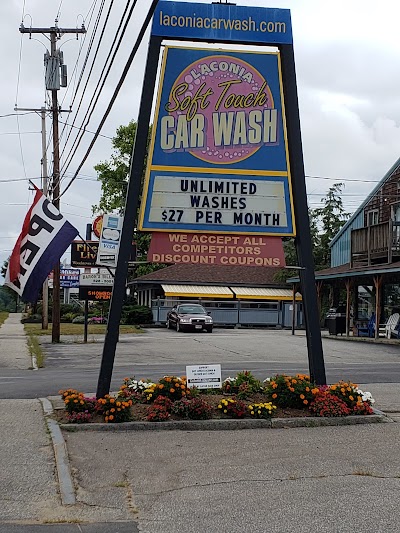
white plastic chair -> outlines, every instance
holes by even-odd
[[[385,326],[385,336],[389,339],[390,339],[392,335],[397,328],[397,327],[400,317],[399,313],[394,313],[389,317],[387,322]]]

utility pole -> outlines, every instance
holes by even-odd
[[[19,29],[20,33],[38,34],[50,35],[50,53],[46,52],[45,56],[46,74],[46,89],[51,91],[52,99],[53,139],[53,165],[52,188],[52,202],[59,211],[60,207],[60,166],[59,143],[59,130],[58,117],[59,113],[57,92],[61,86],[66,87],[66,65],[63,64],[63,55],[61,51],[57,49],[57,41],[63,34],[76,34],[78,39],[78,34],[83,34],[87,32],[83,25],[81,28],[59,28],[57,25],[49,28],[25,28],[22,23]],[[52,343],[60,343],[60,267],[59,263],[53,268],[53,300],[52,323]]]
[[[48,188],[48,176],[47,153],[47,146],[46,123],[46,110],[43,106],[41,109],[42,135],[42,187],[43,193],[47,198]],[[47,331],[48,327],[48,276],[43,284],[42,291],[42,329]]]
[[[36,108],[23,108],[15,107],[14,111],[32,111],[41,114],[41,123],[42,145],[42,157],[41,161],[42,171],[42,181],[41,185],[44,196],[47,197],[48,191],[48,172],[47,149],[46,117],[46,107]],[[42,291],[43,295],[42,300],[42,329],[47,330],[48,328],[48,279],[46,279],[43,284]]]

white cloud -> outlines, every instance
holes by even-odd
[[[347,182],[343,198],[348,210],[354,210],[374,185],[363,180],[379,180],[399,157],[400,135],[400,49],[398,45],[398,21],[400,17],[399,0],[386,0],[382,6],[370,0],[274,0],[275,8],[291,8],[306,175],[359,180],[359,183]],[[3,182],[8,179],[23,179],[24,174],[18,135],[0,135],[0,263],[7,257],[12,241],[19,233],[29,196],[26,182]],[[21,38],[18,30],[21,20],[22,2],[15,0],[0,4],[0,22],[4,46],[0,50],[2,69],[0,115],[12,114],[15,103]],[[25,35],[22,40],[21,68],[17,104],[22,107],[40,107],[44,104],[43,45]],[[117,126],[137,117],[146,46],[142,46],[118,99],[102,131],[105,135],[113,136]],[[71,218],[84,234],[86,223],[91,221],[90,206],[98,201],[100,187],[95,181],[77,180],[63,199],[66,212],[74,213]],[[94,131],[107,106],[126,60],[132,48],[140,20],[136,16],[128,31],[124,44],[113,65],[109,81],[102,92],[88,129]],[[24,24],[35,26],[52,26],[60,3],[52,0],[26,0]],[[40,176],[41,138],[38,134],[21,134],[21,140],[27,177]],[[114,35],[123,6],[113,9],[109,28],[105,36],[105,45],[99,52],[100,59],[84,97],[82,110],[86,108],[95,89],[102,65]],[[87,14],[93,0],[63,1],[59,26],[75,26],[78,13]],[[101,137],[81,171],[86,176],[95,176],[93,165],[108,158],[112,152],[110,140]],[[73,70],[82,38],[68,42],[68,36],[61,39],[72,87],[77,83]],[[334,181],[308,179],[309,203],[314,206]],[[19,117],[20,132],[40,131],[40,118],[34,114]],[[0,118],[0,134],[17,131],[16,117]],[[87,133],[68,171],[74,172],[92,137]],[[265,0],[243,0],[243,4],[265,6]],[[73,90],[69,90],[62,107],[69,107]],[[149,3],[143,0],[139,5],[142,14]],[[65,113],[61,119],[71,121],[73,116]],[[32,36],[47,44],[45,36]],[[66,90],[60,90],[61,102]],[[79,71],[85,54],[80,58]],[[77,110],[78,99],[72,108]],[[24,204],[10,206],[10,202]]]

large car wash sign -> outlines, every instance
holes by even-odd
[[[167,47],[164,54],[156,112],[156,126],[153,131],[140,220],[140,228],[149,231],[172,231],[282,235],[295,235],[291,185],[279,53],[257,53],[219,50]]]

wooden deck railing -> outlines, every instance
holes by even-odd
[[[351,231],[351,267],[364,265],[365,266],[378,262],[383,262],[391,263],[394,255],[398,256],[400,253],[400,226],[398,226],[392,221],[357,229]]]

